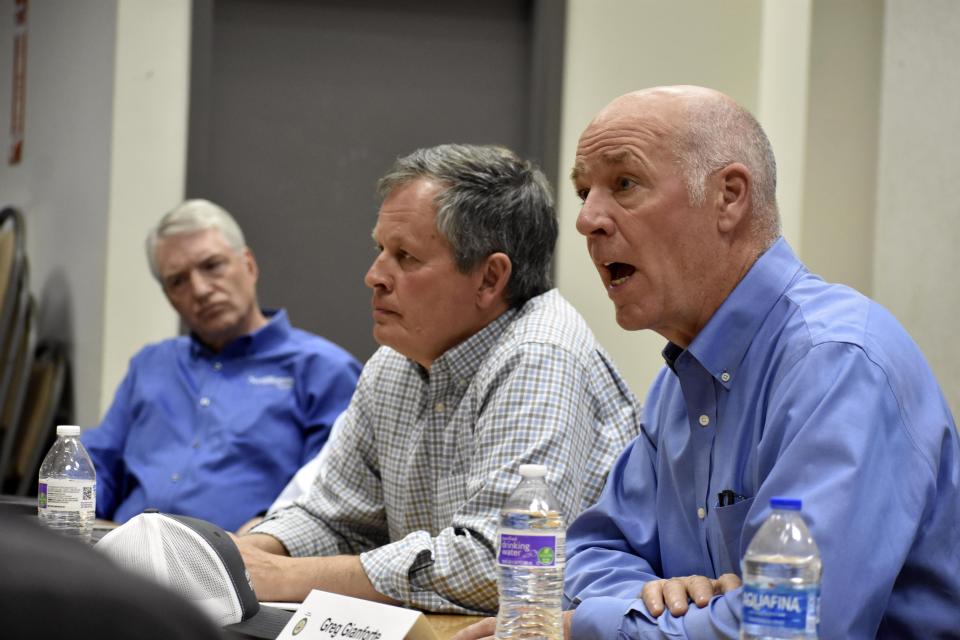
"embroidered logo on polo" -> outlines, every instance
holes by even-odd
[[[269,375],[259,376],[249,375],[248,380],[249,384],[261,386],[271,386],[281,390],[290,390],[293,386],[293,377]]]

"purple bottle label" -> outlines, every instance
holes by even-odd
[[[501,533],[498,557],[498,563],[502,565],[518,566],[553,567],[556,562],[556,537],[551,535],[522,535]]]

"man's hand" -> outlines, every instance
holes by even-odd
[[[290,568],[287,564],[291,561],[282,545],[274,538],[264,535],[253,534],[238,537],[232,536],[240,552],[253,584],[258,600],[265,601],[301,601],[304,596],[302,588],[294,592],[286,588],[292,581],[284,579],[284,570]]]
[[[682,616],[687,612],[690,599],[700,608],[707,605],[713,596],[725,593],[740,586],[741,582],[737,575],[729,573],[713,579],[697,575],[650,581],[645,584],[640,594],[649,613],[658,618],[664,611],[665,604],[673,616]]]
[[[450,639],[453,640],[490,640],[494,638],[496,626],[496,617],[488,617],[461,630]]]
[[[451,638],[451,640],[494,640],[496,628],[496,617],[489,617],[463,629]],[[563,635],[565,639],[570,639],[570,632],[574,611],[564,611],[562,620],[563,630]]]
[[[266,534],[250,534],[238,537],[231,535],[238,547],[251,578],[256,596],[262,601],[302,602],[312,589],[316,589],[396,605],[403,603],[376,591],[363,569],[359,556],[289,557],[286,549],[280,541]]]

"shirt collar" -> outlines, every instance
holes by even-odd
[[[460,383],[470,382],[492,346],[497,343],[503,333],[517,314],[517,309],[510,308],[480,330],[460,343],[449,349],[432,363],[430,373],[434,375],[445,372],[454,380]]]
[[[193,357],[242,357],[266,351],[273,346],[284,342],[292,329],[285,309],[278,310],[263,310],[263,314],[268,319],[268,323],[251,333],[236,338],[226,344],[219,352],[215,353],[202,343],[194,333],[190,332],[190,352]]]
[[[737,378],[737,370],[762,323],[774,305],[797,275],[806,270],[784,238],[779,238],[754,264],[721,305],[686,350],[721,384],[728,389]],[[664,350],[664,357],[671,369],[679,356],[678,347],[670,343]]]

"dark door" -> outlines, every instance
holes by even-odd
[[[374,184],[395,158],[416,148],[447,142],[498,143],[536,160],[554,180],[558,139],[563,20],[563,1],[491,0],[432,2],[421,0],[195,0],[193,64],[187,194],[217,201],[237,217],[261,266],[260,301],[264,307],[287,307],[294,325],[326,336],[364,360],[373,352],[368,292],[362,279],[374,255],[370,235],[378,206]]]

